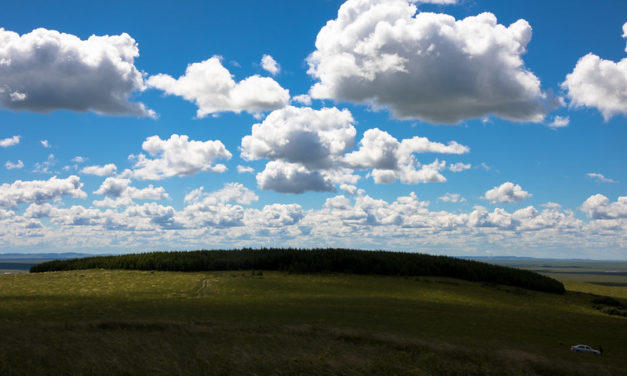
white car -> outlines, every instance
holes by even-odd
[[[571,346],[571,351],[584,352],[591,353],[599,355],[602,353],[598,350],[596,350],[591,347],[587,345],[583,345],[579,344],[580,345]]]

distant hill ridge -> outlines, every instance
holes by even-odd
[[[337,249],[242,249],[240,250],[213,250],[166,252],[156,252],[110,256],[102,256],[50,261],[35,265],[29,270],[34,273],[39,272],[101,268],[112,269],[175,271],[263,270],[302,273],[344,273],[407,276],[435,276],[456,278],[465,280],[508,285],[534,290],[561,294],[565,291],[562,283],[554,279],[529,271],[464,259],[415,253]]]
[[[66,253],[0,253],[0,260],[53,260],[66,259],[86,257],[95,256],[92,254],[68,252]]]

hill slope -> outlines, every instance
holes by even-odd
[[[257,270],[282,271],[301,273],[337,273],[412,276],[435,276],[456,278],[466,280],[515,286],[533,290],[557,293],[564,293],[564,287],[561,282],[533,272],[468,260],[449,257],[412,253],[339,249],[313,249],[309,250],[287,249],[237,250],[192,251],[184,252],[158,252],[112,256],[103,256],[45,262],[32,267],[30,272],[38,272],[85,269],[117,269],[140,270],[181,271]]]

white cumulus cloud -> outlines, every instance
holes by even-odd
[[[465,164],[462,162],[457,162],[459,163],[451,164],[449,166],[449,170],[453,172],[461,172],[469,169],[472,167],[471,164]]]
[[[446,194],[440,197],[438,197],[438,200],[445,202],[457,203],[458,202],[466,202],[465,198],[461,197],[461,195],[457,193],[446,193]]]
[[[142,149],[148,153],[150,157],[141,153],[136,156],[130,156],[135,162],[133,170],[127,170],[121,175],[134,177],[141,180],[160,180],[175,176],[190,176],[200,172],[209,171],[220,173],[226,171],[226,165],[213,163],[218,159],[230,159],[232,155],[226,148],[222,142],[218,140],[198,141],[189,139],[187,135],[172,134],[169,139],[163,140],[158,136],[150,136],[142,143]]]
[[[253,209],[248,210],[246,213],[246,222],[254,225],[280,228],[296,224],[305,216],[301,206],[297,204],[276,204],[266,205],[261,211]]]
[[[292,102],[300,103],[301,104],[306,106],[310,106],[312,102],[312,101],[311,97],[307,94],[304,94],[295,96],[292,98]]]
[[[506,182],[485,192],[484,198],[493,202],[494,203],[498,202],[503,203],[510,203],[519,202],[531,196],[531,194],[526,191],[524,191],[520,185],[509,182]]]
[[[464,154],[470,151],[468,147],[452,141],[447,144],[431,141],[424,137],[415,137],[399,141],[388,133],[377,128],[366,130],[360,142],[358,150],[345,155],[345,161],[351,166],[359,169],[370,168],[374,169],[370,174],[376,183],[383,184],[389,184],[399,179],[406,184],[411,184],[431,182],[443,182],[447,179],[439,172],[446,167],[446,162],[437,160],[427,165],[421,164],[413,154],[418,153]]]
[[[627,57],[618,62],[602,59],[596,55],[589,53],[578,61],[572,73],[568,74],[561,86],[565,89],[573,107],[592,107],[600,111],[606,121],[619,114],[627,115]]]
[[[261,60],[261,64],[262,68],[273,75],[277,75],[280,71],[281,70],[280,66],[276,60],[271,56],[266,54],[264,54]]]
[[[237,169],[238,173],[254,173],[255,169],[249,166],[237,165]]]
[[[141,103],[128,101],[132,93],[143,90],[144,86],[142,74],[134,65],[134,59],[140,55],[136,41],[126,33],[120,35],[92,36],[84,41],[73,35],[40,28],[22,35],[0,28],[0,105],[11,110],[21,110],[45,113],[61,109],[79,112],[91,111],[103,114],[149,116],[154,116],[154,112],[148,109]]]
[[[349,110],[339,110],[335,108],[325,108],[318,110],[305,107],[300,108],[290,106],[271,112],[263,122],[253,125],[252,134],[244,137],[241,143],[242,156],[245,160],[268,159],[302,164],[309,168],[320,168],[327,167],[340,158],[345,151],[353,146],[356,130],[353,125],[354,120]]]
[[[42,180],[24,181],[18,180],[10,184],[7,183],[0,185],[0,207],[14,207],[22,203],[31,202],[40,204],[45,202],[62,199],[60,198],[67,195],[79,198],[84,198],[88,195],[81,189],[83,185],[78,176],[73,175],[61,180],[55,176],[47,180]]]
[[[568,116],[563,117],[561,116],[555,116],[555,117],[552,122],[549,123],[549,127],[555,129],[565,127],[569,125],[570,120]]]
[[[627,196],[622,196],[618,197],[616,202],[611,203],[608,197],[601,194],[596,194],[585,200],[580,208],[584,212],[591,218],[596,219],[610,219],[627,218]]]
[[[326,191],[334,191],[335,187],[332,180],[319,171],[314,170],[310,170],[299,164],[280,161],[269,161],[266,166],[265,169],[256,176],[257,183],[261,189],[275,191],[281,193],[303,193],[307,191],[315,191],[319,192]]]
[[[99,176],[107,176],[115,174],[117,170],[117,165],[110,163],[103,166],[96,165],[88,166],[84,167],[80,172],[84,174],[94,175]]]
[[[184,202],[188,203],[182,214],[183,219],[182,222],[191,227],[202,226],[214,226],[223,227],[242,226],[244,222],[245,209],[241,205],[246,205],[258,200],[258,196],[255,193],[239,183],[227,183],[222,189],[211,193],[205,193],[202,187],[194,190],[185,196]]]
[[[131,179],[108,177],[94,193],[96,194],[109,196],[115,199],[106,198],[102,200],[93,202],[95,206],[106,206],[111,207],[124,206],[128,206],[133,203],[132,199],[147,200],[158,200],[169,199],[169,196],[163,187],[154,187],[152,184],[145,188],[138,188],[130,186]]]
[[[198,107],[197,117],[201,118],[211,114],[223,112],[232,112],[239,113],[243,111],[251,113],[258,113],[264,111],[278,109],[288,104],[290,96],[288,90],[284,89],[272,78],[254,75],[238,82],[234,80],[232,75],[221,63],[220,58],[215,56],[202,62],[190,64],[187,68],[185,74],[177,79],[167,74],[159,74],[149,77],[147,84],[151,87],[163,90],[166,94],[180,96],[187,100],[195,103]]]
[[[563,89],[567,91],[567,95],[571,101],[570,105],[575,108],[584,107],[596,108],[600,112],[606,121],[619,114],[627,115],[627,57],[617,62],[603,59],[593,53],[589,53],[579,59],[572,73],[568,74],[565,81],[561,85]],[[627,39],[627,22],[623,26],[623,37]]]
[[[375,107],[388,107],[398,119],[418,119],[435,123],[454,124],[466,119],[495,115],[508,120],[542,122],[554,99],[541,90],[540,80],[526,68],[522,57],[531,38],[531,26],[524,20],[519,20],[507,27],[498,23],[494,14],[485,13],[459,20],[449,15],[432,13],[418,13],[415,5],[410,0],[348,0],[339,9],[337,18],[328,22],[320,31],[316,40],[316,49],[308,58],[309,74],[320,81],[309,90],[313,98],[325,98],[371,104]]]
[[[0,147],[6,148],[7,147],[13,146],[19,144],[21,136],[13,136],[8,138],[2,139],[0,139]]]

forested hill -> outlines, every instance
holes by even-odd
[[[506,285],[547,292],[564,293],[564,285],[556,280],[533,272],[475,261],[443,256],[435,256],[415,253],[337,249],[258,249],[243,249],[241,250],[225,250],[139,253],[114,256],[102,256],[45,262],[31,267],[30,272],[41,272],[98,268],[105,269],[153,270],[168,271],[209,271],[232,270],[254,270],[281,271],[299,273],[344,273],[407,276],[435,276]]]

